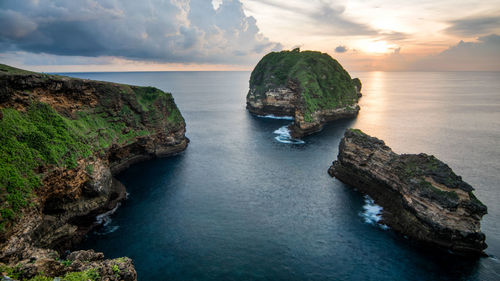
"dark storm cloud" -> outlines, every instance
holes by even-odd
[[[254,18],[245,16],[242,5],[238,0],[225,0],[216,11],[209,0],[177,0],[123,1],[105,0],[69,1],[53,0],[23,1],[1,0],[0,5],[0,52],[16,50],[65,56],[115,56],[130,59],[163,62],[230,63],[243,63],[252,62],[263,53],[282,48],[279,44],[272,43],[260,34]]]
[[[339,46],[338,46],[335,48],[335,52],[338,53],[343,53],[347,52],[347,47],[341,45]]]
[[[448,33],[461,36],[475,36],[487,34],[494,32],[498,32],[500,29],[500,16],[485,16],[481,17],[475,17],[453,20],[448,22],[451,26],[444,30]]]

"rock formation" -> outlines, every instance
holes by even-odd
[[[150,158],[170,156],[184,150],[188,143],[185,133],[185,122],[173,100],[172,95],[151,87],[140,87],[114,83],[102,82],[29,72],[0,64],[0,143],[0,225],[0,262],[10,265],[26,262],[37,264],[38,253],[55,250],[61,253],[80,241],[89,230],[96,225],[95,219],[97,215],[113,209],[125,196],[125,188],[112,176],[135,162]]]
[[[273,52],[268,54],[258,63],[251,75],[249,92],[247,96],[247,108],[250,113],[258,115],[293,116],[294,122],[290,129],[292,137],[298,138],[321,130],[326,122],[332,121],[343,118],[355,117],[360,109],[356,102],[360,96],[361,84],[358,78],[352,79],[339,63],[328,55],[324,53],[295,49],[291,51]]]
[[[464,255],[481,255],[486,247],[485,236],[480,230],[480,220],[487,212],[487,208],[472,194],[473,188],[458,176],[444,163],[432,156],[424,154],[396,154],[381,140],[369,136],[358,130],[348,128],[339,146],[338,160],[334,161],[328,172],[343,182],[371,196],[384,210],[382,215],[383,223],[389,226],[396,231],[415,240],[438,246]]]

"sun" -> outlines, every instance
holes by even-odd
[[[387,53],[394,47],[385,41],[368,41],[363,44],[362,48],[365,52],[370,53],[377,53],[381,54],[383,53]]]

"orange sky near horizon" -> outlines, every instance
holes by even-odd
[[[208,17],[206,2],[199,0],[184,1],[172,0],[170,5],[178,6],[180,12],[176,15],[181,25],[173,34],[184,36],[182,26],[193,27],[195,22],[206,16],[215,25],[215,30],[234,30],[233,39],[226,37],[228,31],[205,35],[206,31],[199,28],[187,36],[202,36],[194,46],[198,48],[191,62],[188,47],[180,58],[175,58],[176,62],[163,62],[166,51],[160,52],[159,58],[143,59],[121,54],[119,49],[115,54],[85,56],[85,51],[80,55],[78,51],[64,50],[68,55],[45,50],[15,49],[21,44],[13,44],[9,51],[0,52],[0,62],[35,71],[50,72],[123,71],[250,71],[265,53],[252,53],[252,49],[246,50],[245,56],[235,55],[235,60],[219,61],[210,57],[240,52],[239,47],[245,44],[245,40],[255,40],[256,48],[261,44],[279,44],[283,50],[299,47],[303,50],[314,50],[326,52],[336,59],[349,71],[364,71],[489,70],[500,71],[500,0],[475,1],[471,0],[423,0],[419,1],[405,0],[341,0],[337,1],[317,0],[212,0],[213,14],[224,13],[222,17],[214,20]],[[0,32],[0,39],[4,37],[13,42],[22,36],[23,29],[29,29],[31,23],[16,23],[17,19],[10,8],[2,12],[0,5],[0,12],[11,16],[10,30]],[[127,12],[124,8],[103,6],[107,12],[118,16]],[[141,38],[133,44],[148,46],[152,37],[142,31]],[[203,6],[202,13],[193,18],[187,15],[194,10],[194,5]],[[240,37],[242,33],[253,32],[250,38]],[[159,22],[156,29],[170,22]],[[217,50],[219,44],[226,44]],[[35,5],[38,10],[44,8]]]

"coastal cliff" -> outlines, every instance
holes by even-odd
[[[250,80],[250,88],[246,98],[247,108],[251,114],[262,115],[290,116],[294,117],[294,122],[290,127],[292,137],[298,138],[321,130],[325,123],[343,118],[356,117],[360,109],[357,102],[361,94],[361,83],[359,79],[352,79],[338,62],[325,53],[310,51],[302,51],[295,49],[291,51],[273,52],[263,57],[252,72]]]
[[[155,88],[134,86],[36,73],[0,65],[0,186],[0,260],[6,267],[17,266],[20,280],[28,279],[42,272],[47,273],[45,264],[61,263],[59,254],[81,241],[86,233],[96,226],[96,216],[115,208],[120,201],[125,198],[125,188],[113,175],[142,160],[173,155],[187,148],[188,140],[185,136],[185,122],[171,95]],[[101,277],[106,273],[107,262],[99,252],[91,259]],[[127,278],[106,280],[135,280],[135,270],[130,259],[124,259],[117,266],[127,268]],[[56,273],[60,276],[77,267],[66,266]],[[91,270],[88,266],[79,269]]]
[[[329,174],[371,196],[375,202],[383,207],[382,222],[394,230],[415,240],[450,250],[456,253],[475,256],[483,254],[483,250],[487,247],[484,234],[480,230],[480,220],[487,212],[487,208],[473,194],[473,188],[453,172],[449,166],[432,156],[424,154],[396,154],[381,140],[371,137],[356,129],[348,129],[340,143],[338,158],[328,170]]]

